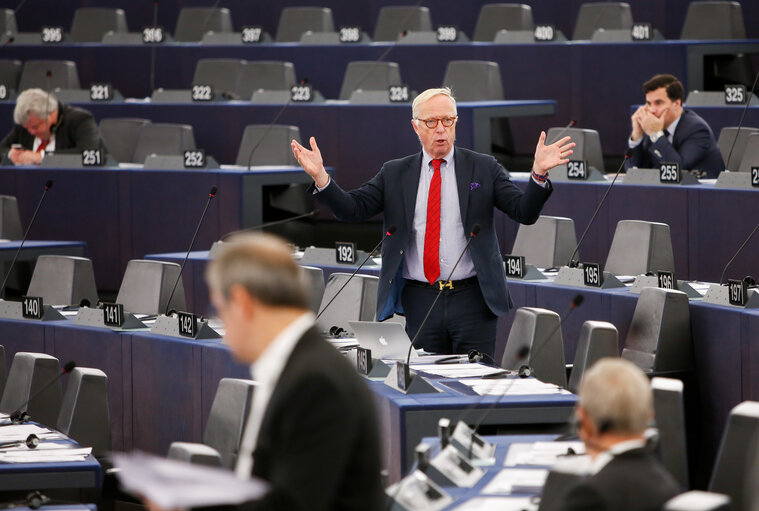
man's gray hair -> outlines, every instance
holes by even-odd
[[[276,236],[261,233],[237,236],[225,243],[217,258],[209,264],[206,273],[206,279],[211,289],[217,290],[227,297],[231,288],[235,285],[243,286],[251,296],[269,306],[293,307],[304,309],[309,309],[309,301],[302,270],[294,261],[287,244]]]
[[[457,114],[456,101],[450,88],[448,86],[443,88],[434,88],[428,89],[419,94],[414,100],[412,104],[412,118],[417,120],[418,114],[419,106],[430,99],[436,96],[441,95],[447,96],[451,101],[453,106],[454,114]]]
[[[54,95],[38,88],[32,88],[23,91],[18,95],[14,112],[14,122],[19,125],[24,125],[28,122],[30,117],[34,117],[45,120],[46,116],[58,110],[58,102]]]
[[[622,359],[603,358],[592,366],[584,375],[579,390],[579,405],[583,407],[588,417],[600,431],[622,434],[636,435],[644,433],[653,415],[653,399],[649,380],[639,368],[630,362]]]

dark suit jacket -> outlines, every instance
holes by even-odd
[[[58,122],[52,127],[55,137],[55,153],[78,153],[85,149],[91,149],[104,148],[98,127],[91,113],[83,109],[59,103],[59,113]],[[13,129],[0,143],[0,154],[6,155],[13,144],[21,144],[23,148],[29,150],[33,149],[34,138],[23,126],[15,125]]]
[[[512,306],[494,226],[494,206],[520,223],[531,224],[537,220],[543,205],[552,192],[550,181],[545,189],[530,180],[524,193],[510,181],[503,167],[492,156],[457,147],[453,151],[462,222],[466,233],[477,223],[481,226],[480,233],[472,240],[469,250],[483,295],[490,310],[497,315],[506,314]],[[338,219],[349,221],[363,221],[384,211],[384,229],[395,224],[397,231],[385,240],[382,247],[382,265],[378,288],[377,317],[380,321],[403,312],[400,299],[401,291],[405,281],[402,276],[404,252],[411,233],[421,169],[422,151],[416,154],[385,163],[377,175],[358,189],[348,192],[343,191],[334,180],[321,192],[315,195],[316,199],[330,208]]]
[[[706,173],[708,178],[715,178],[726,168],[711,128],[699,115],[692,111],[684,109],[674,134],[672,144],[664,137],[659,138],[656,143],[652,144],[648,136],[644,136],[642,142],[632,150],[630,157],[624,166],[628,168],[636,166],[640,168],[659,168],[661,163],[679,163],[682,170],[698,170]]]
[[[645,447],[628,451],[617,456],[595,475],[583,480],[568,491],[563,507],[563,511],[605,511],[659,511],[668,500],[683,491],[671,475]]]
[[[383,494],[380,476],[381,465],[378,426],[373,397],[364,381],[337,350],[322,339],[315,329],[310,329],[299,341],[288,361],[272,395],[263,420],[254,454],[253,474],[271,484],[271,490],[262,501],[250,502],[234,508],[238,511],[279,510],[284,511],[372,511],[383,509]]]

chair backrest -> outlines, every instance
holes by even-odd
[[[1,398],[5,388],[8,376],[8,371],[6,358],[6,354],[4,346],[0,345],[0,398]]]
[[[385,6],[380,9],[374,31],[374,41],[396,41],[401,33],[409,31],[429,31],[433,30],[429,8],[422,6]]]
[[[480,11],[474,31],[473,37],[473,41],[486,42],[493,42],[499,30],[518,31],[533,31],[534,25],[532,9],[529,5],[516,3],[500,3],[498,4],[489,4],[483,5]]]
[[[233,27],[230,10],[226,8],[185,7],[180,10],[174,34],[174,40],[178,42],[190,42],[201,41],[204,34],[210,31],[217,32],[233,32]]]
[[[759,133],[753,133],[748,137],[744,151],[738,170],[744,172],[750,172],[752,166],[756,166],[759,165]]]
[[[503,86],[498,62],[469,60],[455,60],[448,63],[443,81],[443,85],[451,88],[457,101],[473,101],[504,100]]]
[[[759,134],[759,128],[745,127],[728,127],[723,127],[720,132],[717,144],[721,153],[727,170],[737,170],[742,160],[749,137],[753,134]],[[730,153],[732,148],[732,156]],[[730,160],[728,163],[728,156]]]
[[[581,459],[569,457],[560,459],[549,472],[543,487],[538,511],[558,511],[565,509],[564,504],[567,493],[586,476],[584,464]]]
[[[310,297],[311,309],[317,314],[324,295],[325,287],[323,269],[321,268],[309,266],[300,266],[302,273],[301,275],[303,282]]]
[[[10,414],[20,409],[24,411],[23,406],[33,395],[41,389],[60,373],[59,363],[57,358],[41,353],[17,352],[13,359],[0,403],[0,412]],[[26,409],[32,420],[51,427],[56,426],[62,400],[62,386],[59,378],[57,381],[27,404]]]
[[[5,8],[7,9],[0,9],[0,34],[14,34],[18,32],[16,20],[14,10]]]
[[[128,28],[125,13],[123,9],[115,8],[78,8],[75,12],[70,32],[71,37],[74,42],[101,42],[105,34],[109,32],[120,33],[128,33]]]
[[[107,455],[111,449],[111,429],[108,396],[108,383],[106,374],[99,369],[78,367],[73,370],[70,375],[57,423],[57,429],[75,440],[81,445],[87,447],[92,447],[94,456],[99,457]]]
[[[226,96],[227,99],[241,99],[238,93],[240,78],[242,70],[246,63],[244,59],[230,59],[212,58],[210,59],[201,59],[197,62],[192,83],[194,85],[210,85],[215,93],[220,93]]]
[[[91,260],[83,257],[52,255],[40,255],[37,260],[27,292],[28,296],[41,296],[44,303],[54,305],[74,305],[79,306],[85,298],[93,307],[98,303],[98,296],[93,267]]]
[[[571,159],[576,160],[585,160],[589,166],[594,167],[604,173],[605,168],[600,138],[598,130],[578,128],[551,127],[548,131],[545,143],[550,144],[556,142],[561,134],[561,137],[570,136],[575,145]]]
[[[23,237],[23,232],[20,217],[17,199],[13,196],[5,195],[0,195],[0,239],[19,240]]]
[[[241,71],[238,93],[242,99],[250,99],[255,91],[260,89],[267,90],[289,90],[291,86],[296,83],[294,63],[282,61],[248,61]]]
[[[588,320],[583,323],[575,353],[572,370],[569,378],[568,389],[573,392],[577,392],[584,374],[590,367],[600,359],[606,357],[617,358],[619,355],[618,332],[615,326],[609,322]]]
[[[693,351],[688,296],[684,293],[679,291],[652,287],[641,290],[628,331],[621,357],[634,363],[645,373],[667,371],[685,371],[693,368]]]
[[[322,301],[319,307],[319,311],[324,311],[318,321],[323,331],[328,331],[333,325],[350,332],[349,321],[374,321],[376,312],[376,296],[378,285],[378,277],[359,274],[355,275],[331,305],[325,310],[325,306],[329,303],[351,275],[347,273],[332,273],[327,281]]]
[[[290,142],[294,139],[300,142],[300,132],[298,126],[278,125],[250,125],[245,128],[236,158],[236,165],[244,166],[253,165],[298,165],[291,148]]]
[[[134,153],[131,160],[137,163],[143,163],[148,156],[152,154],[165,155],[180,155],[186,150],[195,149],[195,142],[193,129],[191,125],[184,124],[162,123],[150,123],[140,127]]]
[[[339,100],[348,100],[353,92],[358,89],[365,90],[382,90],[386,91],[391,85],[401,85],[402,83],[399,66],[394,62],[356,61],[348,63],[343,79],[339,96]]]
[[[604,269],[616,275],[640,275],[648,272],[665,271],[675,271],[675,265],[669,226],[663,223],[634,220],[623,220],[618,222]]]
[[[186,297],[181,277],[169,307],[167,307],[170,294],[180,271],[180,265],[173,263],[158,261],[133,259],[129,261],[117,296],[116,303],[123,304],[125,311],[144,314],[163,314],[169,309],[186,310]]]
[[[526,262],[540,268],[550,268],[566,265],[577,243],[574,222],[571,218],[544,216],[540,216],[534,224],[530,225],[520,224],[511,253],[513,255],[524,256]]]
[[[241,379],[224,378],[220,381],[213,401],[203,437],[203,442],[218,451],[222,458],[222,466],[230,469],[234,467],[237,459],[237,455],[252,401],[255,385],[254,381]]]
[[[534,376],[544,382],[559,385],[563,388],[567,386],[562,330],[556,327],[560,324],[560,316],[556,312],[541,308],[521,307],[516,311],[501,363],[502,368],[510,370],[519,370],[521,366],[529,366]],[[527,356],[523,355],[528,350]]]
[[[738,1],[694,1],[689,4],[680,38],[686,40],[723,39],[746,39],[746,34],[741,5]]]
[[[592,3],[584,3],[580,7],[573,34],[573,40],[590,40],[595,30],[599,28],[610,29],[632,29],[633,20],[631,9],[629,4],[625,2],[596,2]]]
[[[39,88],[52,91],[56,89],[81,89],[76,63],[72,61],[64,60],[27,60],[24,65],[19,82],[18,90],[21,91],[31,88]],[[48,72],[50,73],[49,79]]]
[[[109,153],[112,156],[119,162],[133,162],[135,151],[140,130],[144,126],[151,123],[149,119],[133,118],[105,118],[100,121],[99,127],[103,142]]]
[[[657,447],[659,456],[663,464],[684,489],[689,487],[686,440],[685,415],[683,393],[683,381],[671,378],[655,377],[651,381],[655,419],[659,440]]]
[[[666,502],[663,509],[665,511],[731,511],[731,500],[728,496],[721,494],[696,490],[692,490],[678,495]]]
[[[0,85],[4,85],[8,91],[13,90],[13,91],[17,90],[20,75],[21,75],[22,64],[20,60],[0,59]]]
[[[759,401],[744,401],[733,408],[729,415],[726,427],[724,431],[709,485],[709,491],[725,494],[729,496],[732,502],[732,509],[739,510],[749,510],[750,499],[754,497],[748,493],[745,476],[749,473],[754,464],[752,448],[753,443],[759,436]]]
[[[302,34],[308,31],[315,32],[334,32],[335,30],[332,9],[324,7],[285,7],[281,13],[275,38],[277,42],[296,42],[300,41]]]

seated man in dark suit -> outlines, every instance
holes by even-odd
[[[625,167],[654,168],[658,169],[662,163],[678,163],[682,170],[698,171],[700,176],[715,178],[726,168],[713,133],[707,123],[695,112],[683,108],[684,88],[675,75],[661,74],[653,77],[642,86],[646,101],[644,106],[639,107],[631,117],[632,129],[628,144],[633,151]]]
[[[580,399],[576,413],[579,424],[579,434],[591,459],[591,475],[569,489],[562,510],[657,511],[671,498],[680,493],[681,489],[673,477],[653,455],[644,435],[647,426],[653,415],[653,400],[649,380],[636,366],[626,360],[606,358],[596,363],[584,376],[579,391]]]
[[[39,164],[47,153],[79,153],[85,149],[102,149],[103,145],[98,127],[91,113],[83,109],[62,104],[58,102],[54,95],[36,88],[26,90],[19,94],[14,111],[14,128],[0,143],[0,155],[7,156],[15,165],[32,165]]]

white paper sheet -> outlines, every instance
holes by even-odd
[[[540,492],[545,483],[548,474],[548,470],[542,469],[518,469],[508,468],[500,471],[485,487],[481,493],[486,494],[536,493]]]
[[[55,432],[49,429],[32,424],[20,424],[16,425],[6,425],[0,426],[0,442],[4,442],[25,441],[30,434],[34,434],[41,438]]]
[[[71,449],[27,449],[11,450],[0,453],[0,462],[13,463],[43,463],[84,461],[91,452],[92,448],[75,448]]]
[[[470,387],[476,393],[480,395],[530,395],[563,394],[568,395],[572,393],[563,389],[554,384],[547,384],[533,378],[508,378],[497,380],[481,380],[463,381],[462,383]]]
[[[504,370],[474,363],[454,364],[416,364],[412,363],[411,368],[416,371],[421,371],[426,373],[448,378],[458,378],[481,377],[486,375],[498,373]]]
[[[455,511],[536,511],[539,505],[532,503],[530,498],[524,497],[476,497],[455,508]]]
[[[567,454],[570,448],[576,454],[585,454],[585,447],[582,441],[564,441],[561,442],[511,443],[504,464],[506,466],[524,465],[553,466],[559,457]]]

